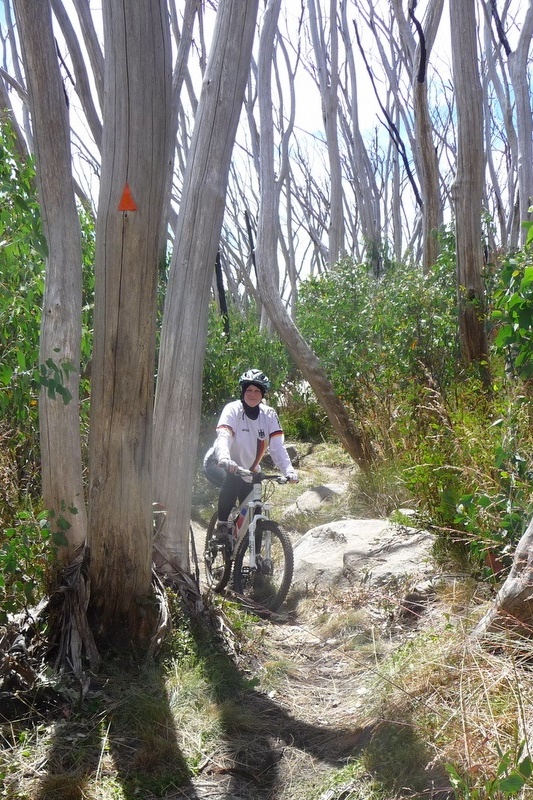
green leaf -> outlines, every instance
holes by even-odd
[[[521,281],[520,286],[522,290],[528,286],[533,282],[533,266],[526,266],[524,270],[524,275]]]
[[[502,327],[498,332],[495,338],[494,343],[496,347],[502,347],[508,344],[513,338],[513,330],[512,326],[508,324]]]
[[[61,385],[56,385],[56,389],[57,393],[61,396],[65,406],[71,401],[72,397],[72,393],[65,387]]]
[[[0,384],[7,386],[10,384],[13,373],[13,369],[8,365],[5,364],[0,366]]]
[[[71,527],[71,525],[63,516],[59,516],[57,520],[57,525],[60,530],[64,531],[68,531]]]
[[[68,540],[64,532],[60,531],[52,532],[52,540],[53,544],[57,547],[64,547],[68,545]]]
[[[533,762],[530,756],[526,756],[520,763],[518,768],[520,773],[524,778],[529,779],[533,772]]]
[[[24,371],[26,368],[26,360],[25,355],[21,349],[17,349],[16,353],[17,361],[19,368]]]
[[[508,796],[518,793],[525,786],[525,779],[519,774],[514,772],[504,778],[503,778],[496,782],[495,789],[503,793]]]

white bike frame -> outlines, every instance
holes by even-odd
[[[258,520],[270,520],[270,503],[262,501],[262,484],[259,482],[252,485],[250,492],[240,506],[240,510],[236,506],[237,514],[233,523],[237,531],[237,537],[234,541],[231,559],[233,560],[240,544],[244,539],[248,531],[249,533],[249,539],[248,552],[249,556],[247,566],[251,569],[256,569],[256,547],[255,532]],[[270,559],[270,535],[265,540],[266,557]],[[243,520],[239,527],[238,522],[242,517]],[[260,509],[260,513],[253,513],[258,509]],[[246,512],[243,518],[243,512],[244,508]]]

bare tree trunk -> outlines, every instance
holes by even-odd
[[[20,59],[18,53],[18,43],[19,39],[16,35],[12,17],[11,4],[5,2],[3,6],[5,15],[7,28],[7,37],[10,42],[14,76],[16,77],[17,89],[20,95],[19,87],[22,88],[24,84],[21,68]],[[26,97],[22,98],[23,102],[22,117],[22,125],[28,144],[28,149],[33,153],[34,147],[30,119],[30,112]]]
[[[475,638],[508,630],[528,638],[533,638],[533,518],[527,529],[521,538],[516,549],[511,570],[507,578],[500,589],[492,605],[474,629],[472,634]]]
[[[359,218],[360,234],[365,244],[368,262],[371,266],[374,274],[379,277],[382,268],[383,246],[381,224],[380,195],[375,176],[360,128],[358,102],[357,73],[347,17],[347,0],[341,0],[340,15],[341,35],[343,39],[346,53],[347,71],[350,81],[350,89],[346,84],[347,102],[349,111],[345,126],[345,138],[352,161],[353,188],[355,196],[355,204]],[[354,233],[353,240],[358,237]]]
[[[87,537],[87,521],[83,486],[79,410],[79,377],[81,330],[82,282],[81,238],[72,178],[68,112],[55,49],[50,6],[47,0],[35,4],[32,0],[16,0],[14,5],[19,31],[29,92],[37,170],[37,179],[43,228],[48,248],[40,340],[40,367],[42,379],[49,385],[41,389],[39,410],[43,497],[45,506],[50,512],[52,530],[66,535],[67,541],[58,551],[60,563],[68,563]]]
[[[88,54],[99,102],[100,108],[103,108],[104,102],[104,58],[92,17],[89,0],[72,0],[74,6],[77,14],[81,29],[83,40]]]
[[[482,98],[477,51],[475,0],[450,0],[450,20],[453,68],[457,106],[457,129],[458,133],[457,172],[453,192],[455,208],[458,296],[459,310],[459,330],[462,354],[465,363],[486,364],[488,350],[485,328],[485,304],[482,277],[483,262],[481,222],[485,164],[483,142]]]
[[[413,91],[415,138],[418,155],[417,161],[423,204],[422,210],[423,224],[423,270],[427,273],[435,265],[439,251],[438,233],[442,224],[443,212],[440,194],[440,176],[436,148],[433,139],[433,127],[431,121],[428,100],[428,85],[427,80],[428,62],[438,23],[442,14],[443,0],[434,0],[428,11],[429,17],[424,28],[417,21],[412,10],[412,20],[416,22],[419,36],[413,68]]]
[[[485,12],[484,37],[485,65],[483,82],[485,139],[487,153],[488,183],[494,196],[493,202],[495,210],[494,216],[497,220],[500,234],[499,243],[505,249],[509,246],[518,247],[518,235],[515,241],[510,241],[510,233],[513,229],[513,199],[516,195],[518,152],[518,141],[514,119],[514,100],[510,92],[510,81],[503,79],[506,73],[504,56],[510,52],[510,46],[506,40],[502,41],[500,46],[495,47],[491,15],[495,13],[496,5],[492,0],[485,0],[484,4]],[[494,110],[494,95],[496,98],[499,118],[501,116],[504,134],[501,138],[505,153],[505,159],[508,166],[506,180],[500,183],[495,160],[496,153],[491,148],[493,129],[492,117]],[[504,30],[498,19],[496,26],[498,33]],[[510,200],[508,204],[504,201],[503,194],[504,190]]]
[[[317,70],[322,106],[322,112],[328,152],[330,187],[329,257],[329,263],[332,267],[345,252],[344,233],[342,179],[338,134],[338,90],[339,76],[338,53],[338,34],[336,12],[337,0],[329,0],[329,42],[327,47],[324,38],[322,20],[317,18],[317,7],[314,0],[308,0],[309,21],[317,66]]]
[[[99,150],[101,150],[102,125],[94,104],[91,91],[89,78],[78,39],[71,21],[64,7],[62,0],[51,0],[53,12],[60,26],[68,48],[70,57],[74,66],[75,86],[76,92],[81,102],[93,138]]]
[[[156,294],[159,238],[169,146],[171,67],[170,31],[165,0],[107,0],[104,5],[105,73],[105,94],[102,173],[96,235],[95,335],[92,374],[89,505],[89,543],[91,552],[92,616],[99,634],[106,640],[126,639],[146,648],[153,621],[150,611],[152,552],[152,422],[155,344]]]
[[[279,191],[274,172],[274,158],[272,138],[273,123],[272,115],[271,70],[274,38],[281,0],[270,0],[265,16],[265,22],[260,45],[258,76],[258,87],[260,118],[260,150],[261,200],[256,251],[259,290],[264,305],[280,337],[286,344],[292,357],[304,376],[308,380],[327,414],[340,440],[355,461],[365,468],[371,460],[371,452],[368,444],[356,429],[343,404],[336,395],[316,356],[301,336],[282,302],[277,283],[273,278],[272,264],[277,262],[277,249],[279,222]]]
[[[412,143],[422,199],[422,269],[427,273],[436,261],[439,249],[437,233],[442,223],[443,213],[440,191],[440,178],[437,152],[433,138],[433,127],[431,119],[428,98],[428,73],[429,61],[442,13],[444,0],[431,0],[425,14],[423,23],[419,21],[415,13],[416,4],[409,4],[409,16],[417,34],[416,41],[405,17],[401,0],[392,0],[393,6],[402,44],[403,56],[409,66],[413,96],[413,113],[414,128]]]
[[[183,568],[189,568],[188,537],[193,481],[196,468],[196,451],[200,421],[203,365],[207,327],[207,312],[214,268],[220,241],[230,163],[248,76],[259,0],[224,0],[219,6],[211,53],[205,75],[188,157],[164,311],[155,407],[154,446],[155,469],[154,498],[165,506],[167,515],[158,544],[172,559],[177,559]],[[172,571],[171,565],[163,563],[161,567]]]
[[[171,121],[170,136],[173,144],[170,155],[171,160],[166,175],[164,202],[164,215],[162,219],[161,240],[161,251],[160,258],[164,259],[166,255],[168,225],[170,221],[172,190],[174,175],[174,165],[177,141],[177,135],[179,124],[180,96],[187,70],[187,60],[192,42],[194,22],[199,8],[199,0],[186,0],[183,12],[183,23],[173,72],[172,89]]]
[[[532,216],[530,209],[533,199],[533,123],[531,101],[531,95],[528,71],[529,53],[533,31],[533,0],[530,0],[516,50],[509,54],[509,69],[515,97],[518,143],[518,166],[519,205],[520,221],[530,220]],[[526,230],[521,228],[522,245],[525,240]]]

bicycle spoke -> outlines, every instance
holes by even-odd
[[[215,533],[217,518],[216,513],[212,518],[208,527],[204,551],[204,562],[207,585],[214,591],[219,592],[223,590],[227,584],[229,580],[231,572],[231,552],[225,545],[216,541]]]
[[[277,610],[287,595],[292,578],[293,568],[293,558],[292,547],[287,534],[275,523],[266,521],[258,523],[256,534],[256,564],[254,569],[249,566],[248,535],[242,542],[235,557],[234,582],[236,592],[242,595],[255,603],[271,610]]]

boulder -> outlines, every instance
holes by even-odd
[[[435,537],[426,531],[392,524],[389,520],[363,519],[345,519],[311,528],[294,546],[295,564],[293,582],[294,587],[322,587],[363,582],[380,585],[408,577],[416,580],[432,575],[431,555]]]
[[[316,512],[321,506],[325,502],[345,493],[348,485],[339,483],[329,483],[312,487],[300,495],[295,502],[286,508],[282,516],[282,520],[288,518],[302,514],[310,514]]]

